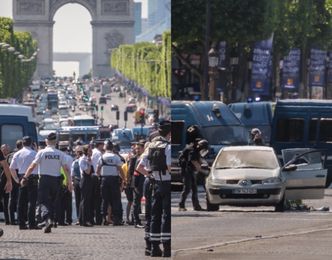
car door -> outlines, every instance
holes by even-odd
[[[288,149],[282,150],[282,155],[285,165],[295,164],[297,166],[295,170],[287,171],[283,170],[283,175],[285,176],[286,182],[285,199],[288,200],[311,199],[320,199],[324,197],[324,192],[327,174],[327,169],[324,169],[324,160],[322,153],[322,151],[308,148],[296,148],[292,149]]]

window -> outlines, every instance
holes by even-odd
[[[317,126],[318,124],[319,119],[317,118],[312,118],[309,124],[309,142],[311,143],[315,143],[316,141]]]
[[[24,133],[23,132],[23,127],[20,125],[2,125],[1,130],[1,136],[2,144],[7,144],[9,145],[11,150],[15,150],[13,149],[16,148],[16,142],[17,140],[22,138]]]
[[[172,144],[179,145],[183,144],[182,143],[182,135],[184,127],[184,122],[182,121],[172,121],[171,134],[171,140]]]
[[[332,142],[332,118],[321,118],[320,122],[319,139],[320,142]]]
[[[303,140],[304,136],[304,119],[300,118],[292,118],[290,119],[279,119],[277,122],[276,137],[276,141],[283,142],[299,142]]]

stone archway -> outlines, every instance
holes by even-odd
[[[64,5],[70,3],[78,3],[87,9],[90,13],[91,17],[93,46],[92,51],[92,69],[94,77],[107,77],[112,75],[109,62],[109,58],[111,49],[116,48],[120,44],[126,43],[130,44],[134,42],[134,4],[133,0],[13,0],[13,7],[14,29],[18,31],[30,31],[39,44],[39,49],[36,74],[37,77],[47,77],[52,76],[53,68],[53,27],[54,23],[53,19],[56,11]]]

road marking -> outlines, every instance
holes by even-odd
[[[237,244],[254,241],[259,240],[264,240],[280,238],[292,236],[304,235],[312,233],[328,231],[332,231],[332,226],[330,227],[323,228],[308,230],[309,231],[291,232],[289,233],[276,235],[262,236],[259,235],[255,237],[248,238],[237,240],[223,242],[217,243],[210,245],[201,246],[197,247],[187,248],[174,250],[174,252],[173,256],[176,256],[178,253],[196,250],[206,250],[218,247],[220,247]]]

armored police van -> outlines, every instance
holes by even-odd
[[[22,105],[8,104],[0,104],[0,144],[8,144],[12,151],[16,146],[16,141],[24,136],[30,135],[34,142],[38,142],[37,137],[36,123],[32,111],[31,107]]]
[[[208,157],[208,162],[211,163],[219,151],[223,146],[236,145],[243,145],[248,144],[248,134],[243,124],[234,114],[227,105],[219,101],[172,101],[171,106],[172,134],[172,180],[177,181],[181,180],[180,172],[180,168],[177,163],[179,153],[185,146],[187,142],[186,137],[186,131],[189,126],[193,125],[197,125],[204,139],[205,139],[209,142],[210,150]]]
[[[250,102],[252,103],[242,102],[228,104],[230,108],[234,113],[242,122],[245,126],[248,132],[254,128],[259,128],[261,131],[264,144],[269,144],[270,142],[271,131],[271,127],[273,116],[273,107],[274,103],[271,102],[262,102]]]
[[[332,100],[323,100],[293,99],[291,100],[281,100],[276,103],[272,124],[271,139],[271,146],[274,148],[278,155],[281,155],[281,150],[291,148],[315,148],[324,150],[326,152],[327,158],[325,167],[328,169],[328,174],[326,184],[328,187],[332,180]]]

